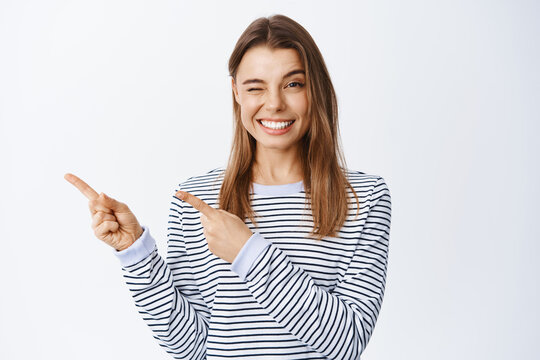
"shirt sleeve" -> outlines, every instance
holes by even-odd
[[[134,300],[136,306],[144,321],[151,329],[154,337],[165,350],[175,358],[188,359],[206,359],[206,343],[208,332],[209,311],[196,285],[187,256],[182,230],[182,204],[174,195],[169,212],[167,261],[165,261],[159,254],[154,240],[151,236],[148,228],[144,228],[143,235],[133,244],[129,248],[116,253],[122,264],[123,276]]]
[[[252,235],[244,245],[240,251],[231,265],[231,270],[237,274],[241,279],[245,281],[246,276],[255,261],[271,243],[271,242],[265,239],[260,233],[257,232]]]
[[[245,279],[247,286],[260,305],[279,323],[299,339],[330,359],[359,359],[371,336],[381,307],[384,293],[388,255],[391,214],[391,202],[389,190],[383,178],[379,177],[373,187],[368,215],[351,261],[344,277],[331,292],[326,291],[315,284],[312,278],[300,267],[292,263],[283,251],[271,243],[254,261]]]
[[[149,256],[152,252],[156,245],[155,239],[151,236],[148,227],[143,225],[143,234],[132,245],[125,249],[121,251],[113,250],[114,253],[124,267],[129,266],[135,264]]]

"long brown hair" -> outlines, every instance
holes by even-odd
[[[249,49],[258,45],[265,45],[273,49],[283,48],[296,50],[301,58],[306,74],[307,95],[309,103],[308,116],[311,120],[310,128],[301,140],[300,153],[303,175],[303,181],[307,205],[311,205],[314,227],[310,235],[320,239],[326,236],[334,237],[346,219],[349,205],[347,188],[351,189],[358,206],[358,196],[347,179],[345,161],[341,148],[339,139],[337,102],[335,92],[329,74],[322,56],[312,37],[300,24],[283,15],[274,15],[267,18],[262,17],[252,22],[239,38],[229,60],[229,72],[235,81],[238,68],[243,56]],[[230,156],[219,195],[219,207],[236,215],[243,219],[247,216],[255,224],[255,213],[251,207],[249,194],[253,178],[252,167],[255,157],[256,141],[247,131],[242,124],[240,106],[235,100],[233,92],[234,136]]]

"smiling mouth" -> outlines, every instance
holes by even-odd
[[[261,120],[257,120],[263,127],[274,130],[281,130],[290,127],[295,121],[296,120],[284,121],[273,121]]]

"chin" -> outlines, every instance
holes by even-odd
[[[259,146],[269,150],[284,151],[290,150],[292,148],[299,144],[295,143],[288,143],[278,141],[266,142],[261,142],[257,141],[257,146]]]

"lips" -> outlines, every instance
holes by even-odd
[[[261,119],[259,120],[258,120],[261,125],[269,129],[279,130],[284,129],[290,126],[295,121],[293,120],[287,120],[283,121],[281,120],[273,120]]]
[[[283,134],[287,132],[291,129],[293,124],[294,124],[295,120],[279,119],[258,119],[257,121],[259,125],[267,134],[274,135],[279,135]]]

